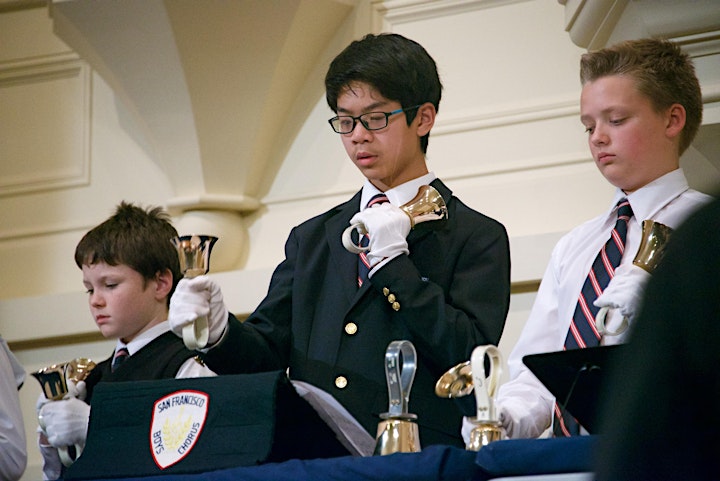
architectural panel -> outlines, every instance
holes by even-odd
[[[0,108],[11,121],[5,123],[0,132],[0,197],[89,184],[89,160],[91,75],[88,67],[75,55],[58,54],[18,61],[0,63]]]

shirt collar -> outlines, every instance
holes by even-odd
[[[612,211],[617,203],[621,198],[626,197],[629,201],[633,210],[634,219],[637,223],[641,224],[643,220],[651,219],[657,214],[660,209],[689,188],[686,178],[682,169],[678,168],[649,183],[643,187],[632,193],[626,195],[621,189],[617,189],[614,198],[610,211]]]
[[[403,205],[414,198],[417,194],[419,187],[423,185],[428,185],[437,178],[434,172],[429,172],[422,176],[404,183],[384,192],[391,204],[398,207]],[[366,179],[362,191],[360,203],[361,208],[366,205],[369,200],[375,195],[382,192],[373,185],[370,181]]]
[[[164,321],[140,333],[131,341],[127,345],[119,339],[117,341],[115,350],[125,347],[127,348],[130,355],[132,355],[141,349],[154,339],[170,330],[170,326],[168,321]]]

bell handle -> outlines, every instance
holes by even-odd
[[[207,344],[209,336],[209,328],[207,316],[200,316],[190,323],[184,326],[182,330],[184,345],[190,350],[197,350],[205,348]]]
[[[79,457],[82,452],[82,446],[78,444],[74,444],[76,456],[74,460],[70,455],[68,447],[57,447],[58,454],[62,463],[66,468],[72,465],[77,457]],[[43,419],[42,415],[38,414],[38,423],[44,436],[46,436],[46,426]]]
[[[616,336],[621,334],[625,332],[629,326],[629,321],[627,317],[623,317],[621,324],[618,329],[614,331],[610,331],[606,328],[605,324],[605,320],[608,312],[610,308],[606,306],[601,308],[596,316],[595,323],[596,328],[601,335],[608,336]]]
[[[342,235],[342,242],[344,247],[350,252],[354,254],[360,254],[361,252],[365,252],[369,250],[369,247],[362,247],[355,244],[352,240],[351,236],[353,229],[357,229],[357,230],[361,236],[367,234],[366,227],[361,223],[356,223],[347,227],[344,231]]]
[[[494,402],[494,398],[499,384],[499,380],[502,374],[502,363],[499,349],[493,345],[483,345],[475,348],[471,356],[471,369],[476,400],[477,408],[477,414],[476,419],[479,421],[496,421],[496,416]],[[486,355],[490,361],[490,371],[486,374],[485,367],[485,359]]]
[[[394,341],[390,343],[386,351],[385,360],[385,367],[388,390],[389,400],[388,417],[400,417],[408,415],[409,398],[416,371],[416,351],[414,345],[408,341],[403,340],[401,341]]]
[[[68,447],[62,447],[58,448],[58,453],[61,461],[64,466],[67,467],[71,466],[75,461],[82,453],[82,446],[78,444],[74,444],[76,455],[74,460],[70,455]]]

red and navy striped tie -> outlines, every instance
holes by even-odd
[[[358,256],[358,278],[357,276],[358,287],[362,286],[364,282],[368,279],[368,275],[370,270],[370,266],[365,252],[361,252]],[[380,193],[373,196],[367,203],[366,208],[369,208],[376,204],[384,203],[389,201],[387,197],[384,193]],[[369,242],[369,234],[365,234],[359,238],[359,246],[366,247]]]
[[[602,293],[614,275],[615,268],[620,264],[624,250],[629,219],[634,215],[627,199],[623,198],[617,203],[617,221],[609,239],[600,251],[594,261],[582,288],[564,345],[564,350],[598,346],[602,337],[595,325],[595,317],[600,309],[592,304]],[[554,408],[555,420],[553,429],[555,436],[570,436],[579,434],[579,424],[557,402]]]

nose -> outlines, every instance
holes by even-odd
[[[596,125],[590,137],[591,144],[598,145],[607,144],[609,139],[604,127],[600,125]]]
[[[372,134],[369,130],[365,128],[365,127],[360,120],[355,120],[355,124],[352,131],[348,134],[354,142],[359,143],[367,140]]]
[[[104,303],[104,299],[102,295],[98,292],[94,291],[90,294],[89,299],[89,304],[94,307],[98,307],[103,305]]]

